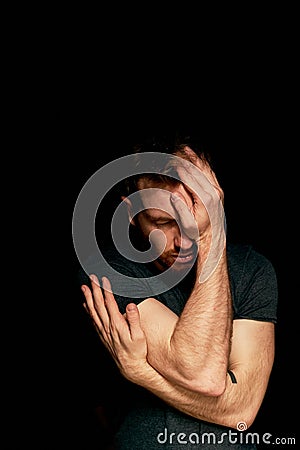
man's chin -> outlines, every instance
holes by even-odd
[[[175,271],[178,272],[185,272],[189,270],[193,267],[194,263],[194,261],[186,262],[179,262],[175,261],[170,268]]]
[[[195,262],[195,259],[190,260],[186,261],[182,260],[179,260],[179,258],[177,258],[171,263],[169,263],[167,268],[175,272],[186,272],[190,270],[193,266]]]
[[[196,258],[195,257],[191,258],[187,258],[172,257],[165,259],[157,259],[155,264],[160,271],[171,270],[175,272],[173,273],[185,272],[189,271],[193,266],[195,262]]]

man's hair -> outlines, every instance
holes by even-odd
[[[171,154],[193,162],[192,157],[186,155],[184,148],[188,146],[192,149],[201,160],[207,160],[211,165],[211,155],[206,149],[198,136],[190,133],[185,133],[177,130],[173,132],[153,134],[145,137],[139,140],[132,145],[132,153],[136,155],[135,162],[135,168],[138,169],[141,165],[141,161],[140,154],[147,152],[153,152],[153,158],[151,162],[151,166],[147,172],[142,171],[138,174],[127,178],[119,185],[120,194],[127,196],[138,190],[138,183],[141,179],[145,179],[151,181],[155,184],[159,185],[174,184],[178,184],[176,165],[170,163],[169,155]],[[154,156],[157,152],[157,157]],[[163,174],[158,173],[163,171]]]

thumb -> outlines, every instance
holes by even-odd
[[[140,338],[142,338],[144,335],[143,331],[141,327],[140,316],[138,308],[136,304],[132,303],[131,303],[127,305],[126,310],[126,318],[128,322],[132,339],[134,340]]]

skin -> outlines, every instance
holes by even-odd
[[[191,265],[195,247],[194,241],[186,234],[185,229],[181,234],[177,221],[179,216],[176,208],[174,207],[175,203],[180,204],[181,208],[184,208],[186,214],[190,214],[191,226],[196,228],[196,224],[190,211],[193,205],[192,200],[188,192],[182,184],[179,184],[174,187],[165,185],[159,190],[154,183],[150,183],[144,180],[140,180],[139,184],[140,194],[143,205],[145,209],[137,215],[135,219],[131,219],[131,223],[135,226],[139,227],[146,242],[151,232],[158,230],[162,231],[166,241],[164,250],[159,257],[153,263],[160,272],[172,266],[173,270],[182,270],[182,263]],[[153,240],[154,246],[159,247],[159,236],[155,236]],[[131,202],[127,199],[123,198],[126,202],[130,211],[132,211]],[[150,207],[154,204],[159,205],[161,209]],[[155,189],[153,192],[149,188]],[[181,250],[181,255],[178,254]]]
[[[196,418],[233,428],[242,421],[251,426],[260,407],[265,394],[274,359],[274,324],[246,319],[232,320],[232,302],[228,274],[225,244],[216,268],[204,282],[196,282],[183,310],[179,317],[154,298],[148,298],[137,306],[133,303],[128,304],[125,315],[120,313],[108,279],[102,278],[104,288],[100,290],[98,279],[92,275],[92,292],[86,285],[82,286],[86,302],[85,307],[91,318],[102,341],[111,354],[124,377],[133,382],[144,387],[177,409]],[[166,247],[156,265],[161,271],[170,266],[181,248],[188,255],[194,244],[195,221],[199,230],[198,253],[196,272],[199,278],[210,249],[212,232],[210,218],[202,201],[197,194],[197,173],[181,172],[182,184],[162,188],[170,191],[169,206],[170,215],[165,213],[162,221],[161,210],[153,208],[139,214],[134,221],[147,239],[152,229],[162,227],[166,238]],[[198,159],[190,148],[186,148],[186,153],[205,176],[214,189],[215,195],[208,195],[205,200],[214,211],[224,202],[223,192],[208,164]],[[185,233],[180,235],[179,227],[174,223],[173,216],[179,217]],[[227,370],[233,371],[237,380],[236,384],[232,383]],[[142,180],[139,189],[150,187],[149,181]],[[178,270],[187,263],[182,260],[173,269]],[[193,214],[188,216],[187,209]],[[128,208],[130,216],[130,202]]]

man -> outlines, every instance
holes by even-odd
[[[85,299],[85,306],[106,350],[104,357],[112,357],[119,374],[107,375],[107,379],[115,383],[115,396],[103,396],[100,410],[113,419],[113,445],[115,449],[195,448],[256,448],[257,438],[246,432],[254,421],[265,395],[274,359],[274,326],[276,322],[277,292],[276,276],[272,264],[248,245],[232,245],[226,241],[226,225],[224,211],[224,195],[206,154],[193,140],[177,136],[175,140],[166,139],[146,141],[138,147],[134,161],[140,172],[125,179],[121,193],[122,207],[126,207],[130,228],[132,247],[116,238],[123,251],[119,252],[114,248],[107,248],[104,253],[112,272],[93,258],[83,269],[81,284]],[[151,154],[151,170],[143,169],[143,155]],[[103,369],[115,373],[110,364],[104,359]],[[158,159],[153,163],[153,154],[158,154]],[[124,228],[120,220],[119,231]]]

